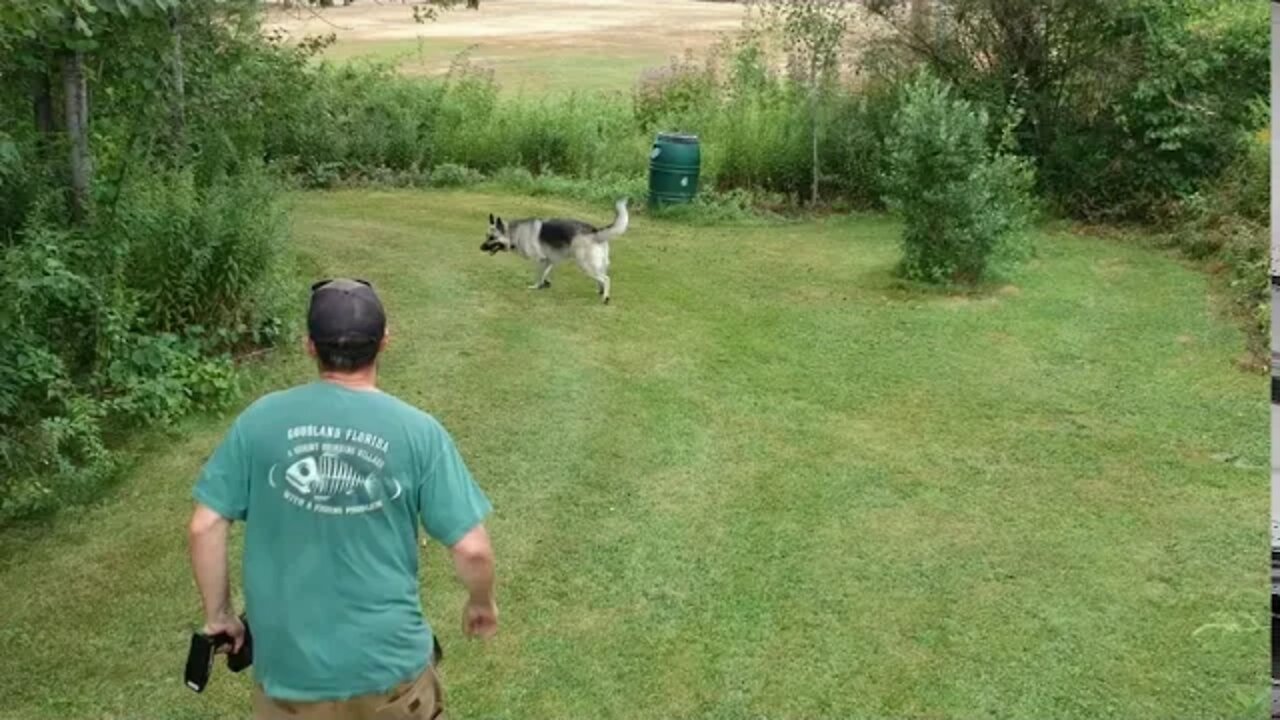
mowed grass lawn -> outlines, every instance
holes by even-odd
[[[522,261],[480,253],[487,214],[558,213],[606,222],[609,207],[472,192],[352,192],[300,195],[293,232],[310,268],[297,282],[300,300],[312,278],[345,273],[374,280],[389,307],[394,339],[383,368],[385,388],[431,411],[449,427],[497,508],[491,526],[500,560],[502,629],[488,645],[462,640],[458,620],[462,597],[439,547],[426,551],[426,607],[443,640],[450,716],[462,718],[1217,718],[1261,716],[1267,685],[1265,379],[1235,369],[1242,337],[1212,310],[1205,277],[1157,253],[1120,243],[1051,233],[1039,237],[1040,255],[1001,290],[971,298],[916,294],[894,285],[897,224],[878,217],[701,228],[640,216],[614,247],[614,305],[598,306],[592,283],[570,267],[557,271],[549,292],[526,291],[532,273]],[[65,511],[50,526],[0,532],[0,718],[229,718],[247,716],[249,680],[221,669],[203,697],[181,686],[182,661],[199,606],[186,562],[184,527],[193,477],[230,418],[200,419],[139,444],[136,466],[98,507]],[[262,387],[308,379],[308,365],[291,347],[255,371]]]

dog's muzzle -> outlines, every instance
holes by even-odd
[[[487,241],[480,246],[481,250],[490,254],[492,256],[506,248],[501,243],[495,242]]]

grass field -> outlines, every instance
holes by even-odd
[[[463,718],[1260,718],[1266,694],[1264,379],[1235,369],[1240,334],[1211,310],[1204,276],[1148,249],[1046,231],[1037,258],[1005,287],[973,297],[915,294],[894,284],[897,225],[880,217],[697,228],[640,216],[614,249],[614,305],[598,306],[590,280],[565,267],[547,292],[526,291],[532,272],[513,258],[479,253],[486,214],[566,213],[604,221],[609,208],[474,192],[350,192],[299,196],[293,232],[311,275],[352,274],[374,280],[389,307],[394,342],[384,364],[384,387],[436,414],[449,427],[498,510],[491,524],[500,561],[502,630],[488,646],[462,641],[457,621],[462,596],[438,547],[427,551],[427,608],[442,637],[451,716]],[[192,477],[230,419],[204,418],[138,442],[136,466],[100,506],[61,514],[51,525],[0,531],[0,718],[228,718],[247,713],[248,680],[221,671],[203,697],[181,687],[181,664],[199,607],[184,552]],[[305,379],[309,368],[292,346],[253,370],[257,390]]]
[[[600,48],[583,48],[508,46],[485,42],[470,43],[452,39],[408,39],[400,40],[349,41],[336,45],[324,54],[324,59],[337,64],[354,61],[369,61],[392,64],[401,74],[441,77],[464,50],[474,65],[491,70],[503,92],[511,95],[580,92],[628,92],[645,70],[666,65],[672,56],[659,48],[647,47],[611,52],[605,62],[600,61]]]
[[[744,13],[742,4],[685,0],[500,0],[488,1],[477,11],[459,10],[441,13],[436,23],[416,24],[407,5],[363,2],[322,11],[276,8],[270,13],[267,27],[284,31],[296,41],[308,36],[334,34],[336,42],[322,57],[337,64],[363,58],[389,63],[405,74],[435,76],[443,74],[457,55],[467,49],[475,66],[491,69],[503,92],[515,94],[610,91],[629,92],[645,69],[666,65],[671,57],[708,48],[720,33],[739,29]]]

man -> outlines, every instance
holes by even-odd
[[[417,522],[428,535],[450,548],[457,573],[469,592],[462,625],[466,635],[489,638],[497,629],[493,555],[483,520],[493,508],[472,478],[447,432],[430,416],[377,389],[377,356],[387,345],[386,320],[381,303],[368,282],[340,279],[314,284],[308,312],[308,353],[318,361],[320,380],[261,398],[240,415],[206,464],[194,490],[196,505],[189,529],[191,561],[205,611],[204,633],[228,633],[238,651],[246,632],[231,606],[227,567],[228,533],[232,521],[245,521],[243,573],[246,614],[253,635],[254,719],[261,720],[324,718],[338,720],[424,720],[441,716],[442,699],[432,651],[433,634],[421,611],[418,578]]]

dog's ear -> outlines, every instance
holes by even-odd
[[[495,217],[491,212],[489,215],[489,224],[492,226],[496,225],[495,221]]]
[[[498,231],[504,234],[506,233],[506,227],[504,222],[502,218],[498,217],[495,224]]]

